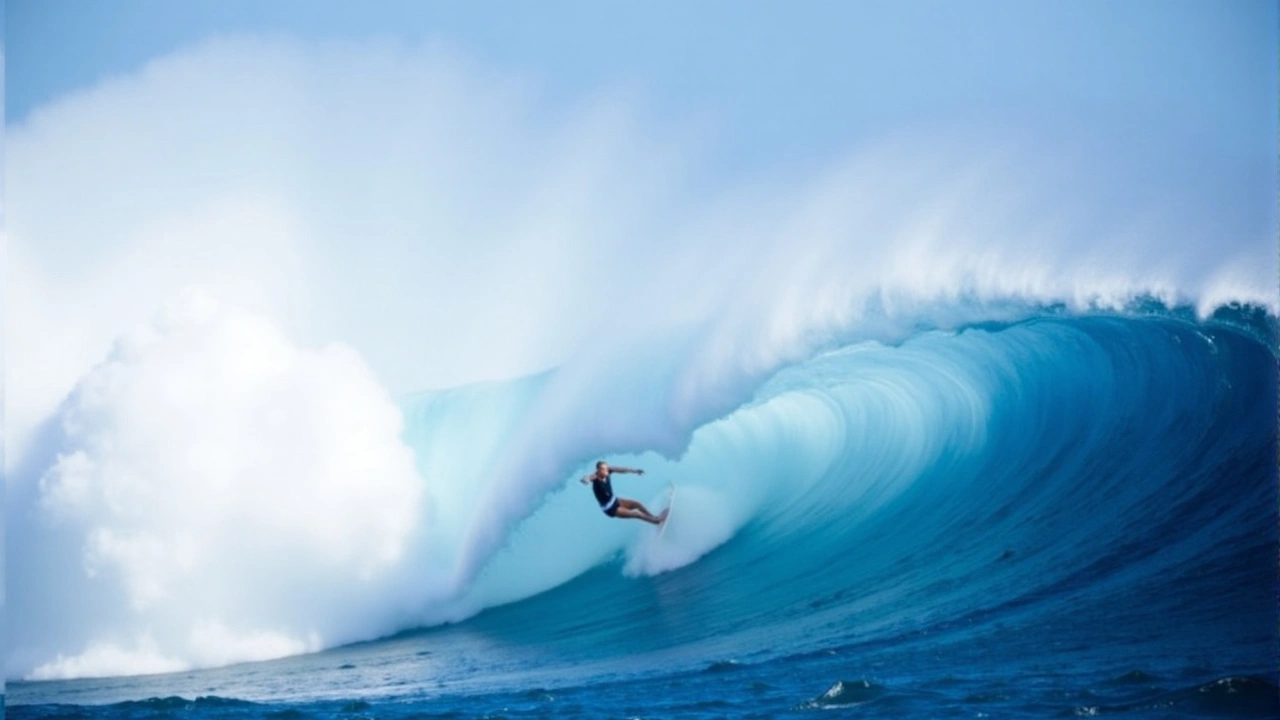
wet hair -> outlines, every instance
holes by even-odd
[[[602,466],[603,466],[607,464],[604,460],[598,460],[595,466],[598,471]]]

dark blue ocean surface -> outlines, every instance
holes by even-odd
[[[463,622],[300,657],[169,675],[9,684],[6,709],[12,718],[154,718],[811,717],[828,711],[860,717],[1280,717],[1277,684],[1277,367],[1273,319],[1239,309],[1202,322],[1167,313],[1079,317],[1049,315],[1007,325],[921,333],[896,345],[854,342],[779,371],[752,399],[693,440],[691,457],[713,442],[734,460],[719,482],[766,493],[759,510],[712,551],[669,570],[619,556],[545,592],[483,612]],[[678,477],[680,461],[672,461],[678,488],[697,488],[699,476]],[[687,527],[700,522],[692,499],[680,519]]]

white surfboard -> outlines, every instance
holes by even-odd
[[[658,527],[658,537],[660,538],[664,535],[668,523],[670,519],[670,514],[673,506],[675,487],[673,483],[669,488],[668,504],[666,510],[667,515]]]

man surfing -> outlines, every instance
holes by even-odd
[[[594,494],[603,512],[610,517],[640,519],[658,526],[668,517],[666,509],[658,516],[653,515],[639,502],[614,496],[611,484],[611,474],[616,473],[644,474],[644,470],[619,467],[611,467],[604,461],[598,461],[595,472],[582,478],[580,482],[584,484],[591,483]]]

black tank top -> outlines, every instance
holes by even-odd
[[[611,474],[606,476],[603,481],[593,476],[592,487],[595,496],[598,502],[602,507],[607,505],[613,499],[613,494],[611,484]]]

